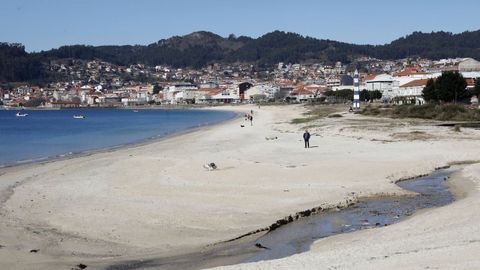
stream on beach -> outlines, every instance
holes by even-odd
[[[312,243],[316,240],[334,235],[385,226],[398,222],[410,216],[419,210],[429,208],[444,206],[454,201],[454,196],[445,183],[454,170],[449,168],[438,170],[427,176],[402,181],[397,183],[401,188],[418,193],[414,196],[397,196],[373,198],[361,200],[350,207],[323,212],[300,219],[282,226],[273,231],[260,233],[233,241],[210,246],[196,252],[170,257],[155,257],[136,259],[116,263],[106,268],[110,270],[145,269],[201,269],[218,266],[281,258],[308,251]]]

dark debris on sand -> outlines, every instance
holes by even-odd
[[[77,265],[76,266],[76,267],[70,269],[73,270],[79,270],[86,269],[87,267],[87,265],[81,263]]]

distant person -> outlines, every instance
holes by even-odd
[[[309,140],[311,135],[310,134],[307,129],[306,131],[305,129],[305,133],[303,135],[304,142],[305,144],[305,148],[309,148]]]
[[[249,118],[251,125],[252,127],[253,125],[253,116],[251,115],[250,114]]]

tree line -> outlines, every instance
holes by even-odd
[[[0,43],[0,82],[29,81],[35,80],[45,75],[42,63],[43,58],[26,53],[23,45],[16,43]]]
[[[334,90],[329,90],[324,93],[324,96],[334,98],[336,102],[337,101],[343,102],[346,101],[352,101],[354,97],[354,91],[350,89],[342,89],[344,90],[340,90],[332,91]],[[369,91],[369,90],[364,89],[359,92],[359,95],[360,101],[364,102],[368,101],[379,100],[382,98],[382,93],[378,90]]]

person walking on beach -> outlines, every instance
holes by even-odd
[[[305,133],[303,135],[304,142],[305,144],[305,148],[309,148],[309,144],[310,134],[307,129],[306,131],[305,129]]]
[[[252,127],[253,125],[253,116],[251,115],[250,114],[249,118],[251,125]]]

